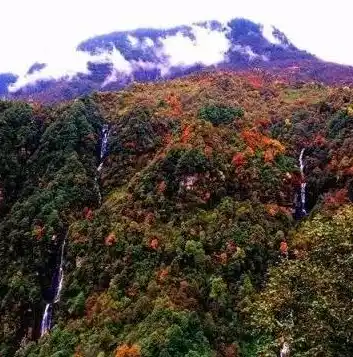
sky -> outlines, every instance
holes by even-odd
[[[65,66],[78,43],[90,37],[115,31],[143,27],[168,27],[203,20],[226,20],[237,17],[244,17],[257,22],[274,25],[286,34],[289,39],[298,47],[306,50],[326,60],[353,65],[353,50],[351,44],[351,21],[353,5],[349,0],[291,0],[246,0],[242,1],[232,0],[127,0],[1,0],[0,43],[1,52],[0,59],[0,73],[10,71],[17,74],[25,73],[33,62],[46,62],[55,61]],[[87,60],[82,57],[82,64]]]

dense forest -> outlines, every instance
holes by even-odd
[[[126,90],[93,94],[54,106],[14,101],[0,101],[0,294],[1,310],[0,355],[6,357],[230,357],[277,356],[288,347],[292,356],[349,356],[353,354],[352,316],[353,266],[353,89],[312,83],[288,84],[263,73],[239,74],[221,72],[206,73],[154,84],[133,84]],[[47,328],[43,329],[44,314]]]

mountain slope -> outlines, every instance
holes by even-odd
[[[244,19],[234,19],[225,24],[216,21],[212,21],[167,29],[139,29],[132,31],[121,31],[88,39],[79,44],[76,52],[72,54],[72,68],[63,69],[61,64],[57,67],[53,64],[34,63],[28,71],[15,79],[6,75],[0,76],[0,94],[5,95],[8,85],[11,91],[6,94],[11,98],[33,99],[38,101],[51,102],[69,99],[98,90],[109,90],[120,89],[134,81],[156,81],[178,77],[203,70],[222,69],[238,71],[262,69],[295,81],[302,80],[306,81],[311,80],[327,83],[353,83],[353,68],[325,62],[306,52],[295,47],[284,34],[275,28],[254,23]]]
[[[288,85],[268,75],[222,72],[195,75],[158,84],[135,84],[127,91],[99,93],[62,105],[45,107],[35,104],[0,102],[0,133],[4,147],[1,152],[0,179],[0,212],[1,316],[2,330],[0,352],[4,356],[225,356],[243,356],[278,355],[281,337],[288,343],[294,355],[350,356],[353,344],[350,332],[351,223],[352,169],[353,90],[347,88],[334,88],[314,84]],[[51,331],[40,338],[40,326],[46,301],[52,302],[58,286],[56,274],[60,261],[61,248],[65,237],[64,281],[59,302],[54,303]],[[100,167],[103,123],[109,125],[107,150]],[[278,247],[285,236],[289,246],[289,260],[280,260]],[[300,173],[299,158],[303,148],[304,177]],[[304,207],[300,198],[302,184],[306,182]],[[303,208],[309,212],[308,216],[299,215]]]

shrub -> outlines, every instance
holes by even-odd
[[[222,105],[211,105],[203,107],[199,110],[198,117],[204,120],[209,121],[214,125],[227,124],[231,123],[235,118],[240,118],[244,116],[244,112],[242,108],[235,107],[235,108]]]

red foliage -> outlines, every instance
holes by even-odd
[[[136,142],[127,142],[123,145],[127,148],[136,148]]]
[[[210,199],[211,195],[210,192],[206,192],[203,197],[204,201],[206,201],[206,202]]]
[[[318,134],[314,139],[314,145],[317,146],[323,146],[325,145],[327,141],[322,135]]]
[[[257,89],[262,87],[264,83],[263,84],[263,79],[261,77],[251,74],[247,76],[248,81],[254,88],[258,88]]]
[[[280,250],[282,254],[287,254],[288,250],[288,246],[286,242],[284,241],[282,241],[280,245]]]
[[[239,355],[237,346],[234,343],[229,345],[224,346],[222,353],[223,356],[226,357],[238,357]]]
[[[105,239],[105,245],[110,246],[116,243],[116,236],[114,232],[111,232]]]
[[[228,258],[227,253],[223,252],[224,253],[221,253],[219,257],[220,261],[221,264],[224,265],[227,263]]]
[[[243,153],[239,152],[240,153],[236,153],[233,157],[232,160],[232,164],[238,167],[241,166],[243,166],[246,162],[245,155]]]
[[[344,188],[334,192],[326,194],[324,198],[325,205],[331,208],[337,207],[347,202],[348,202],[348,192],[346,188]]]
[[[150,247],[155,250],[157,250],[157,249],[159,246],[159,242],[157,238],[153,238],[150,243]]]
[[[92,210],[87,207],[86,206],[83,210],[83,212],[85,219],[92,220],[94,216],[93,217],[93,213]]]
[[[166,187],[167,186],[165,181],[161,181],[158,185],[157,191],[160,193],[163,193],[165,191]]]
[[[148,212],[145,218],[145,223],[148,224],[153,224],[155,221],[155,217],[154,213],[150,212]]]
[[[172,134],[168,133],[164,136],[163,141],[165,145],[168,145],[170,143],[171,143],[173,135],[172,137]]]
[[[235,252],[237,248],[237,245],[232,241],[228,241],[230,242],[227,242],[226,248],[227,252],[229,252],[231,254]]]

